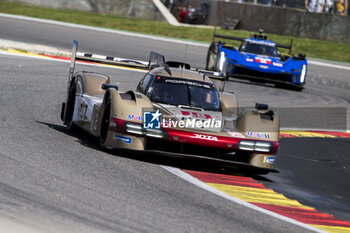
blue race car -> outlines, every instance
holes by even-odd
[[[259,30],[259,34],[255,34],[251,37],[246,39],[223,35],[219,35],[214,32],[213,41],[208,50],[206,65],[206,69],[220,72],[226,74],[226,79],[231,77],[247,79],[252,81],[273,83],[279,87],[289,87],[301,91],[304,87],[307,70],[307,61],[304,55],[300,54],[297,56],[291,55],[292,45],[292,40],[290,45],[281,45],[267,39],[267,36],[262,34],[263,30]],[[238,49],[232,46],[230,46],[221,41],[215,41],[215,38],[219,38],[231,40],[241,41],[242,43]],[[278,48],[290,49],[288,54],[283,54],[278,51]]]

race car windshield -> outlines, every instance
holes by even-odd
[[[161,103],[178,106],[179,105],[183,105],[213,111],[220,111],[220,104],[219,95],[213,84],[209,83],[195,81],[177,78],[157,77],[154,82],[148,90],[147,95],[152,102]]]
[[[241,47],[240,50],[242,52],[268,56],[277,57],[278,55],[278,51],[276,47],[267,45],[260,44],[247,42],[244,42]]]

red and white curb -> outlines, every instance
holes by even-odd
[[[350,222],[343,221],[336,218],[329,214],[319,212],[311,207],[305,206],[298,202],[299,201],[289,199],[282,195],[266,187],[262,184],[249,177],[238,176],[201,172],[196,171],[182,170],[176,168],[165,166],[161,166],[165,169],[175,175],[195,185],[212,193],[246,207],[268,215],[316,232],[346,233],[350,233]]]

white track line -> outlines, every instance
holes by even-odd
[[[322,232],[322,233],[326,232],[319,229],[309,225],[302,223],[290,218],[280,215],[268,210],[261,208],[250,203],[246,202],[227,194],[212,187],[208,185],[196,178],[192,176],[187,173],[180,170],[181,169],[161,165],[161,167],[173,174],[197,186],[214,194],[246,207],[257,211],[268,215],[293,224],[316,232]]]
[[[310,60],[308,60],[308,63],[311,64],[319,66],[334,68],[348,70],[350,70],[350,66],[346,66],[338,65],[322,62]]]
[[[148,39],[168,42],[180,44],[186,44],[194,46],[205,47],[209,47],[209,43],[203,42],[196,42],[178,39],[159,36],[155,36],[138,33],[133,32],[119,31],[121,30],[102,28],[96,27],[70,23],[56,21],[31,17],[15,15],[0,13],[0,17],[4,17],[23,20],[26,21],[38,22],[48,24],[63,26],[72,28],[76,28],[96,31],[109,33],[135,37]],[[308,63],[319,66],[342,69],[350,70],[350,66],[346,66],[338,65],[322,62],[317,61],[313,61],[308,59]]]

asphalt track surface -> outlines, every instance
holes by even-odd
[[[93,138],[81,132],[70,133],[63,127],[59,118],[60,106],[65,97],[67,63],[47,61],[4,55],[0,55],[1,72],[0,87],[0,213],[39,226],[46,231],[59,232],[65,231],[88,232],[165,232],[309,232],[307,230],[246,208],[214,195],[191,184],[171,174],[158,165],[166,162],[159,158],[141,158],[131,153],[106,152],[101,151]],[[350,185],[348,181],[350,174],[348,151],[350,140],[320,139],[282,139],[277,168],[282,172],[260,178],[268,186],[313,207],[332,214],[344,220],[350,220]],[[184,60],[184,45],[69,28],[0,18],[0,38],[49,45],[69,50],[74,38],[80,42],[80,51],[145,60],[151,50],[162,53],[170,60]],[[233,91],[238,95],[240,105],[251,106],[257,101],[269,103],[273,107],[282,110],[298,108],[322,112],[331,107],[348,108],[350,99],[348,75],[349,71],[310,65],[306,88],[303,93],[233,80],[227,83],[226,90]],[[340,128],[346,125],[347,116],[338,116],[336,123],[327,116],[326,123],[321,119],[313,119],[302,114],[282,118],[282,124],[286,127],[309,125],[316,127],[326,125],[331,128]],[[110,75],[113,81],[118,82],[122,90],[133,89],[143,74],[136,72],[78,66],[77,69],[93,70]],[[189,45],[186,60],[197,67],[204,67],[206,48]],[[169,165],[185,166],[173,160]]]

